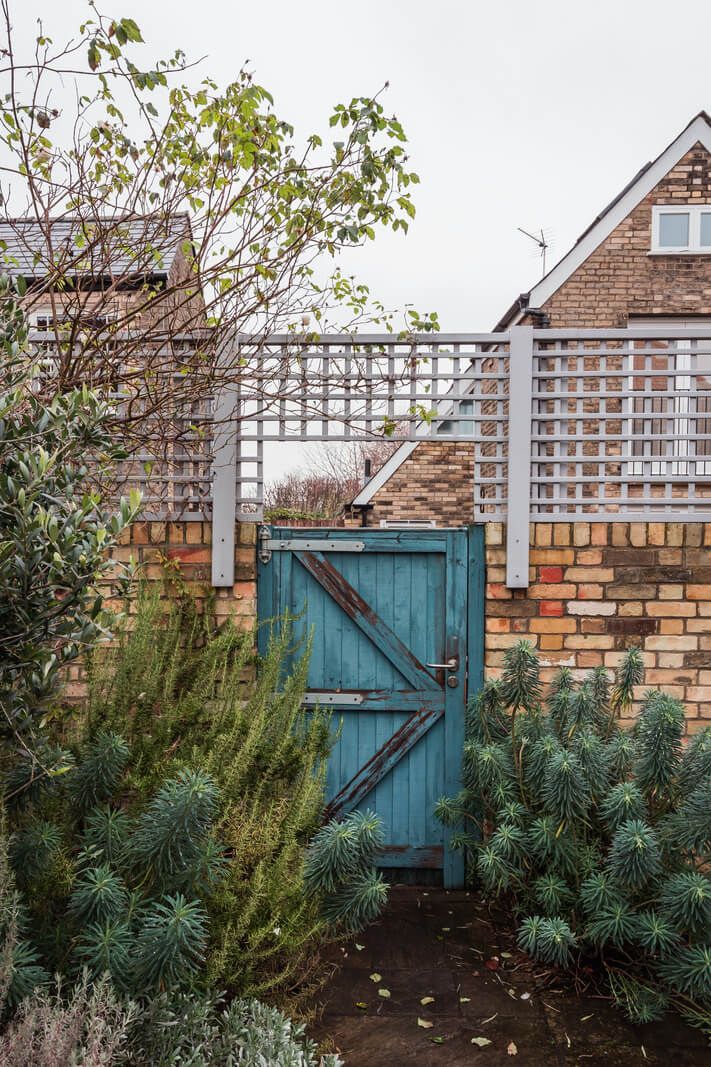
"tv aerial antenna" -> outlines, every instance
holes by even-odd
[[[545,230],[541,229],[538,235],[531,233],[520,227],[517,227],[518,231],[522,233],[536,244],[542,261],[542,277],[546,272],[546,253],[550,246],[549,236]]]

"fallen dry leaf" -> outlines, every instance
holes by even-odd
[[[434,1024],[430,1021],[425,1020],[419,1017],[418,1018],[417,1023],[419,1027],[425,1028],[427,1029],[432,1028]]]
[[[356,1002],[355,1006],[361,1010],[366,1010],[367,1006],[367,1002]]]
[[[375,972],[369,976],[371,981],[375,983],[381,982],[382,978],[382,977],[379,973]]]
[[[471,1039],[471,1043],[476,1045],[481,1048],[485,1047],[491,1044],[490,1039],[483,1037],[475,1037]]]
[[[507,1051],[508,1055],[512,1056],[518,1054],[518,1050],[516,1045],[512,1040],[507,1047]]]
[[[355,948],[359,951],[360,951],[364,950],[365,946],[357,943],[355,943]]]
[[[434,1003],[435,998],[431,996],[426,996],[422,998],[421,998],[420,1002],[423,1006],[432,1003]]]
[[[493,970],[497,970],[499,967],[499,956],[495,956],[485,961],[485,965],[488,969]]]
[[[442,1044],[444,1039],[440,1036],[434,1036],[430,1038],[432,1042],[438,1044]]]
[[[385,998],[390,998],[391,994],[387,988],[380,988],[378,991],[379,996]]]

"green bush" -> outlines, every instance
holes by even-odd
[[[502,679],[489,682],[468,708],[460,795],[439,801],[436,814],[455,830],[451,843],[468,854],[470,875],[491,895],[510,895],[521,917],[518,942],[524,951],[555,967],[574,967],[582,956],[599,960],[615,1000],[635,1022],[659,1018],[671,1002],[694,1024],[711,1030],[711,877],[708,866],[711,850],[711,729],[704,729],[683,746],[685,712],[679,701],[655,689],[646,692],[634,730],[623,731],[617,717],[630,712],[634,689],[643,682],[642,654],[634,647],[625,654],[612,687],[604,668],[597,668],[579,685],[564,667],[543,695],[537,656],[523,641],[506,653]]]
[[[61,683],[61,669],[106,636],[113,619],[96,587],[114,566],[106,553],[137,513],[141,494],[132,493],[130,503],[122,499],[114,508],[103,501],[95,485],[126,452],[109,428],[112,408],[87,387],[65,391],[48,402],[35,391],[27,350],[28,325],[21,304],[25,284],[0,275],[0,646],[0,738],[16,746],[19,737],[34,752],[34,733],[44,704]],[[40,765],[37,772],[50,776],[57,771],[54,765]]]
[[[136,1019],[137,1009],[134,1004],[122,1001],[113,989],[108,978],[104,977],[92,984],[84,973],[66,995],[60,983],[55,990],[38,989],[20,1004],[16,1014],[0,1037],[0,1061],[4,1067],[65,1067],[76,1064],[94,1067],[126,1063],[127,1036]]]
[[[218,998],[205,994],[186,994],[174,997],[158,996],[146,1005],[131,1033],[129,1041],[130,1062],[139,1067],[217,1067],[240,1064],[244,1067],[265,1067],[271,1065],[282,1067],[342,1067],[343,1061],[334,1054],[317,1057],[315,1044],[305,1037],[303,1024],[295,1024],[279,1011],[256,1000],[236,1000],[227,1006]]]
[[[91,663],[87,733],[90,741],[107,731],[124,734],[133,751],[123,787],[134,805],[146,801],[165,775],[173,777],[194,766],[210,774],[219,788],[214,818],[215,838],[224,850],[222,877],[203,897],[210,923],[204,982],[242,996],[278,996],[287,988],[300,987],[312,969],[326,930],[318,894],[305,891],[303,873],[304,849],[321,825],[324,805],[325,763],[332,745],[329,713],[305,710],[301,702],[306,683],[308,648],[300,658],[293,657],[294,629],[288,617],[273,632],[264,658],[256,664],[252,634],[239,632],[229,623],[216,630],[209,610],[202,614],[186,593],[166,611],[156,595],[140,590],[136,612],[120,631],[116,647],[95,653]],[[287,672],[283,664],[296,658],[296,666]]]
[[[120,814],[105,803],[120,800],[121,772],[131,756],[125,741],[103,730],[67,775],[64,795],[51,797],[46,805],[41,797],[18,813],[9,851],[15,881],[20,891],[22,923],[26,941],[18,940],[12,951],[17,958],[8,998],[11,1006],[19,997],[12,992],[16,985],[22,997],[38,984],[46,984],[46,973],[35,974],[39,960],[71,977],[84,968],[92,979],[108,972],[116,988],[132,993],[186,984],[202,965],[207,939],[207,916],[199,895],[205,895],[224,876],[225,861],[212,831],[219,793],[212,777],[205,770],[185,771],[166,781],[141,812]],[[100,800],[104,807],[87,807]]]

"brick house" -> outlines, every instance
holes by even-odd
[[[135,329],[140,315],[141,330],[152,329],[166,335],[203,326],[204,301],[192,276],[184,246],[193,242],[189,215],[182,213],[166,218],[161,216],[105,217],[90,220],[69,215],[44,222],[29,218],[7,218],[0,220],[0,249],[5,270],[23,276],[28,286],[25,302],[32,326],[44,331],[60,323],[67,334],[74,328],[99,330],[112,324],[119,328]]]
[[[505,649],[523,636],[538,647],[549,673],[562,664],[577,668],[616,664],[621,650],[631,643],[641,644],[646,654],[648,684],[660,684],[687,703],[690,732],[711,720],[711,525],[687,515],[640,515],[640,521],[598,520],[577,514],[574,521],[543,521],[540,514],[531,521],[528,583],[526,589],[507,586],[505,522],[487,521],[486,670],[492,677],[500,670]],[[521,294],[493,329],[498,333],[517,325],[531,325],[540,330],[711,327],[711,117],[701,111],[653,161],[646,164],[587,228],[572,248],[528,293]],[[473,487],[478,470],[474,445],[466,441],[421,440],[405,442],[353,501],[351,522],[369,525],[431,522],[438,526],[461,526],[475,521]],[[670,421],[630,420],[631,432],[656,434]],[[697,390],[693,399],[695,413],[711,412],[711,397]],[[618,481],[642,470],[632,462],[617,462]],[[711,474],[711,462],[697,460],[696,470]],[[697,430],[711,432],[711,420],[696,421]],[[711,455],[711,443],[703,440],[698,454]],[[705,379],[695,377],[694,389],[706,389]]]

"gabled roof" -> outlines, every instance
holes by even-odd
[[[700,143],[711,153],[711,116],[704,110],[694,117],[674,140],[653,161],[647,162],[621,191],[595,218],[577,240],[573,246],[529,292],[522,294],[494,328],[495,331],[504,330],[524,316],[527,308],[540,308],[627,216],[649,193],[695,144]]]
[[[540,308],[684,156],[699,142],[711,153],[711,116],[704,110],[695,116],[672,142],[653,161],[647,162],[613,200],[598,214],[569,251],[528,293],[522,293],[494,327],[494,332],[504,331],[524,318],[528,308]],[[407,441],[403,444],[364,487],[353,501],[354,506],[367,504],[378,491],[413,452],[418,442]]]
[[[0,219],[0,240],[5,247],[0,246],[0,259],[10,270],[22,274],[27,280],[44,277],[50,258],[48,235],[51,239],[52,259],[57,264],[82,258],[76,267],[76,274],[87,277],[132,274],[167,276],[184,241],[191,238],[190,219],[185,212],[166,217],[156,215],[136,216],[131,218],[107,217],[94,220],[68,216],[49,221],[49,235],[46,226],[32,219]],[[83,247],[76,241],[83,232],[87,234]]]

